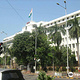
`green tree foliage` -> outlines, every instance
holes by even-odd
[[[49,41],[47,41],[47,36],[44,34],[39,34],[38,36],[38,40],[37,44],[38,42],[37,49],[37,55],[40,60],[41,64],[43,70],[47,68],[46,67],[47,65],[51,65],[52,63],[53,55],[51,51],[51,46],[49,46]]]
[[[68,21],[68,24],[72,24],[72,26],[69,30],[70,37],[74,39],[77,39],[77,44],[78,56],[78,64],[80,67],[80,59],[79,46],[79,41],[80,33],[80,29],[79,22],[80,18],[76,18],[76,15],[75,18],[71,20]]]
[[[34,25],[35,30],[34,31],[36,35],[36,33],[38,34],[34,37],[37,37],[37,51],[36,58],[39,59],[40,59],[40,64],[41,62],[42,69],[46,71],[46,67],[47,65],[51,65],[52,64],[53,54],[51,52],[51,46],[49,44],[51,43],[47,40],[46,29],[47,28],[45,28],[40,25],[39,27],[36,25]]]
[[[5,56],[1,58],[0,56],[0,64],[3,65],[5,61]],[[6,56],[6,62],[7,60],[6,64],[9,65],[10,65],[10,56]]]
[[[4,61],[4,59],[0,57],[0,65],[2,65]]]
[[[47,39],[47,35],[45,34],[45,30],[40,26],[41,27],[37,27],[36,25],[34,26],[35,28],[33,32],[34,33],[25,32],[21,34],[16,35],[14,38],[12,49],[14,51],[12,51],[15,57],[16,57],[19,64],[23,64],[27,65],[29,63],[34,61],[34,57],[36,57],[36,59],[40,59],[40,63],[43,69],[46,68],[47,65],[51,65],[52,64],[53,54],[51,52],[51,46],[48,44],[50,43]],[[36,34],[35,32],[37,32],[37,47],[36,52],[37,50],[37,54],[35,54],[35,36],[36,38],[35,34]]]
[[[11,67],[12,68],[14,55],[13,52],[13,48],[11,46],[9,49],[8,47],[6,51],[10,56],[9,55],[10,59],[9,58]]]
[[[67,62],[67,48],[62,46],[61,48],[57,47],[54,47],[54,62],[55,66],[60,66],[58,67],[62,66],[65,66],[66,68]],[[68,51],[69,61],[69,65],[70,67],[75,66],[76,62],[75,55],[70,53],[72,52],[71,51],[68,47]]]
[[[14,56],[13,52],[13,48],[11,46],[9,49],[8,47],[6,51],[10,56],[10,58],[13,58]]]
[[[14,38],[13,44],[13,48],[12,46],[14,55],[16,57],[19,64],[23,64],[26,65],[31,62],[34,58],[34,39],[29,32],[24,32],[24,33],[16,35]]]
[[[34,29],[35,28],[33,32],[34,33],[25,32],[21,34],[16,35],[14,38],[13,45],[11,49],[13,51],[10,53],[14,54],[14,55],[17,59],[18,63],[21,64],[27,65],[29,63],[34,61],[34,57],[36,57],[37,60],[40,59],[40,63],[42,67],[42,69],[46,71],[46,67],[49,65],[52,65],[53,61],[53,52],[54,54],[54,62],[55,66],[60,66],[58,67],[62,66],[66,66],[67,62],[67,56],[66,52],[67,54],[67,49],[64,47],[60,48],[58,47],[54,47],[52,50],[52,46],[51,48],[50,43],[52,42],[48,41],[48,38],[46,34],[45,35],[46,29],[44,28],[42,28],[41,24],[38,28],[37,25],[34,25]],[[71,50],[69,50],[69,61],[71,61],[71,59],[74,59],[74,56],[71,56]],[[37,44],[36,48],[37,54],[35,54],[35,40],[37,37]],[[72,61],[72,65],[71,63],[72,66],[75,61]],[[57,35],[56,36],[57,38]]]
[[[38,79],[36,80],[54,80],[54,78],[53,78],[48,75],[47,76],[45,72],[40,72],[38,76]]]
[[[47,29],[49,32],[49,36],[51,40],[52,38],[52,41],[54,41],[55,45],[56,43],[58,47],[59,46],[62,40],[61,32],[62,32],[64,36],[65,34],[65,29],[61,26],[59,27],[56,23],[55,26],[52,26]]]

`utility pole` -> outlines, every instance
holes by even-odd
[[[65,9],[66,22],[66,30],[67,42],[67,68],[66,66],[67,70],[67,75],[69,72],[69,67],[68,54],[68,34],[67,21],[67,12],[66,1],[64,1],[65,5],[65,7],[64,7],[58,3],[56,4],[58,5]]]

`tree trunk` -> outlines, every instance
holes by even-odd
[[[13,61],[11,57],[10,63],[10,67],[12,70],[13,66]]]
[[[80,67],[80,58],[79,47],[79,38],[77,38],[77,47],[78,59],[78,67]]]

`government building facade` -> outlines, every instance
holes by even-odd
[[[61,26],[64,27],[66,23],[66,21],[68,21],[75,18],[76,15],[77,18],[80,17],[80,10],[78,11],[77,11],[67,15],[61,17],[48,22],[44,22],[44,21],[37,22],[31,21],[27,23],[25,27],[22,28],[22,31],[19,32],[11,36],[7,37],[3,39],[3,43],[6,43],[11,46],[13,41],[15,35],[16,36],[18,34],[20,34],[24,32],[24,31],[28,31],[32,32],[34,28],[33,29],[33,25],[36,24],[38,27],[42,22],[42,26],[47,28],[51,26],[55,26],[55,22],[60,28]],[[67,46],[68,44],[68,46],[72,51],[72,53],[74,53],[76,57],[77,62],[78,60],[77,47],[77,40],[75,39],[70,38],[68,30],[73,24],[68,24],[70,25],[67,25],[65,29],[67,32],[68,33],[64,35],[62,34],[61,33],[62,37],[62,41],[60,45],[61,46]],[[80,37],[79,39],[79,55],[80,53]],[[80,24],[80,21],[79,22]]]

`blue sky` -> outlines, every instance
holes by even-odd
[[[61,7],[56,4],[57,2],[61,4],[62,6],[66,6],[64,4],[64,0],[0,0],[0,32],[2,31],[3,31],[8,34],[6,35],[4,33],[2,34],[0,33],[0,42],[7,36],[7,37],[12,35],[22,30],[22,29],[26,24],[28,22],[32,19],[28,18],[28,16],[30,12],[31,8],[33,8],[33,21],[37,22],[42,21],[50,21],[54,19],[58,18],[65,15],[65,10]],[[67,4],[67,14],[80,10],[80,0],[66,0]]]

